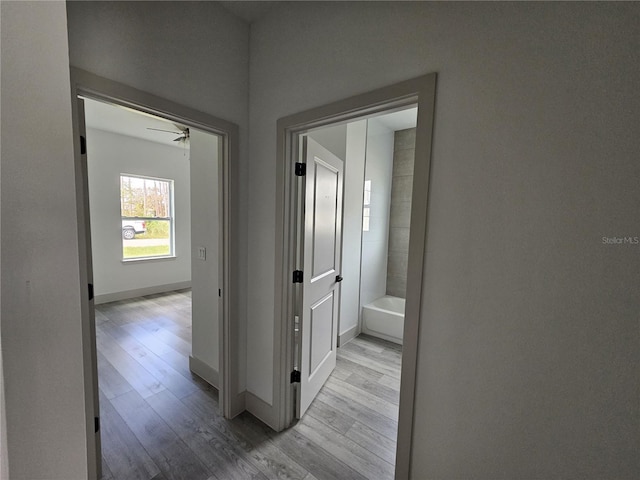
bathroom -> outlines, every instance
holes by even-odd
[[[403,334],[413,172],[415,146],[416,108],[406,108],[401,110],[349,123],[310,132],[309,136],[345,161],[343,226],[342,231],[342,282],[340,296],[340,319],[338,345],[343,345],[360,334],[376,337],[401,345]]]

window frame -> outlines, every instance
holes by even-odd
[[[120,234],[121,247],[121,261],[124,263],[141,262],[176,258],[175,217],[175,181],[174,179],[145,175],[120,172],[119,177],[119,190],[120,212],[120,232],[122,232],[122,220],[127,219],[147,222],[160,220],[169,222],[169,253],[136,257],[124,257],[124,237]],[[159,217],[143,216],[129,217],[123,216],[122,203],[122,181],[123,177],[142,179],[168,183],[169,189],[168,201],[169,201],[168,211],[169,217]]]

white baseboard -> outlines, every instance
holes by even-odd
[[[197,358],[189,355],[189,367],[190,371],[198,376],[217,389],[219,389],[219,375],[217,371],[204,362]]]
[[[95,305],[134,298],[142,296],[168,292],[182,289],[191,288],[191,282],[189,281],[153,286],[130,290],[105,294],[96,295],[94,301]]]
[[[277,430],[276,426],[277,422],[275,420],[275,410],[273,406],[267,403],[255,395],[246,390],[245,394],[246,406],[246,410],[254,416],[273,429]]]
[[[232,405],[232,409],[230,413],[232,419],[246,410],[246,391],[242,391],[237,395],[235,400]]]
[[[354,338],[359,334],[358,329],[358,325],[354,326],[338,336],[338,347],[340,347],[345,344],[352,340]]]

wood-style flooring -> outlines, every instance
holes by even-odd
[[[179,291],[96,306],[96,318],[103,466],[103,480],[168,480],[173,479],[196,480],[263,479],[336,480],[393,479],[397,428],[401,350],[399,346],[370,337],[358,337],[338,350],[337,367],[306,414],[297,424],[283,432],[276,433],[246,412],[230,422],[218,413],[217,391],[189,371],[188,358],[191,352],[191,300],[189,291]]]

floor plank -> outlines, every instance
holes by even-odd
[[[387,401],[395,405],[399,405],[399,390],[385,386],[375,381],[372,381],[355,373],[349,376],[344,382],[354,387],[356,387],[375,396]]]
[[[179,397],[183,397],[192,393],[197,389],[193,382],[187,379],[154,353],[128,334],[122,328],[115,325],[104,325],[99,328],[113,337],[121,348],[125,351],[150,373],[157,380],[166,388]]]
[[[343,371],[347,373],[346,377],[353,373],[357,373],[360,375],[377,381],[385,375],[383,373],[368,366],[363,362],[367,362],[366,358],[362,359],[351,360],[345,356],[345,353],[342,348],[338,350],[338,358],[336,368],[337,371]],[[342,375],[335,377],[340,378]]]
[[[113,337],[104,332],[100,328],[96,328],[96,340],[98,349],[115,369],[141,396],[146,397],[150,396],[161,391],[165,388],[159,381],[149,374],[149,372],[125,351],[119,346]]]
[[[101,467],[102,469],[102,475],[101,479],[104,480],[116,480],[107,464],[106,463],[103,458]]]
[[[395,465],[396,451],[396,441],[388,438],[372,429],[360,422],[356,421],[346,433],[346,437],[354,441],[361,446],[378,456],[392,465]]]
[[[262,480],[267,478],[251,463],[246,461],[242,452],[238,451],[237,447],[216,429],[203,424],[202,419],[187,408],[175,397],[166,391],[146,399],[159,416],[163,418],[172,429],[208,468],[218,478],[222,480],[233,480],[258,479]]]
[[[342,350],[342,358],[350,361],[361,366],[365,366],[371,370],[378,372],[379,376],[386,374],[395,378],[400,378],[400,370],[399,365],[386,363],[380,360],[374,359],[367,355],[351,351],[343,347]]]
[[[119,413],[166,478],[170,480],[206,480],[211,477],[211,473],[208,469],[166,423],[137,392],[133,391],[122,395],[112,401],[115,410]]]
[[[273,434],[273,440],[275,444],[298,463],[312,473],[320,480],[365,480],[366,478],[355,470],[330,454],[318,444],[312,441],[300,432],[298,428],[291,428],[278,434]]]
[[[109,473],[116,479],[147,480],[152,478],[160,472],[159,468],[149,456],[137,438],[121,417],[115,410],[110,401],[101,394],[100,401],[102,452],[103,458],[109,469]],[[104,474],[103,478],[107,478]]]
[[[330,454],[363,475],[367,478],[376,478],[380,480],[388,479],[392,479],[394,475],[394,466],[374,454],[347,437],[340,435],[336,435],[334,430],[317,420],[312,416],[306,415],[296,426],[296,430],[311,440],[319,445]]]
[[[133,388],[129,382],[121,375],[105,357],[101,351],[97,351],[97,359],[99,374],[98,378],[99,387],[104,394],[108,399],[112,399],[124,393],[130,392]]]
[[[316,397],[307,413],[307,415],[311,416],[331,427],[335,430],[342,434],[346,434],[356,421],[353,417],[342,412],[332,407]]]
[[[198,414],[205,424],[216,429],[224,435],[229,443],[243,449],[252,461],[269,479],[300,480],[306,477],[307,471],[296,463],[273,444],[267,432],[269,428],[247,413],[229,421],[218,415],[214,416],[210,415],[211,410],[217,407],[217,400],[211,392],[205,392],[201,391],[181,400]]]
[[[399,378],[395,378],[387,375],[384,375],[376,381],[382,385],[383,385],[398,391],[400,390],[400,380]]]
[[[398,406],[356,386],[350,384],[330,377],[326,382],[324,387],[343,397],[361,405],[374,409],[380,415],[386,416],[390,419],[398,419]]]
[[[368,426],[375,431],[395,441],[397,437],[397,421],[382,415],[372,409],[351,401],[345,398],[329,389],[325,388],[320,391],[317,398],[327,404],[339,411],[351,416],[362,423]]]

